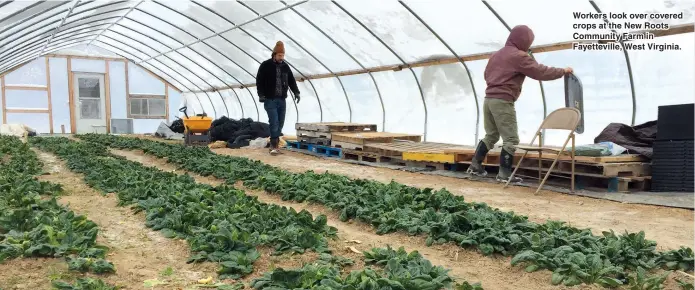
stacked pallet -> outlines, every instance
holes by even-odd
[[[376,133],[377,126],[374,124],[364,124],[336,122],[330,123],[297,123],[295,127],[297,131],[297,138],[296,142],[288,142],[288,147],[296,149],[304,152],[308,151],[318,155],[329,157],[343,157],[343,153],[342,148],[331,147],[332,141],[336,134],[351,133],[357,133],[361,134]]]
[[[695,191],[694,179],[695,171],[695,151],[693,111],[695,110],[695,105],[691,104],[682,105],[662,106],[659,109],[656,140],[653,144],[653,156],[652,165],[653,179],[652,190],[663,192],[691,192]]]
[[[352,150],[359,150],[364,151],[364,148],[370,144],[381,143],[391,143],[397,141],[408,141],[418,143],[422,140],[420,135],[380,132],[351,132],[349,133],[336,133],[332,135],[331,145],[334,147]]]
[[[359,133],[376,132],[377,126],[373,124],[362,124],[338,122],[333,122],[331,123],[296,123],[295,127],[297,131],[297,141],[310,144],[330,146],[334,134],[337,133],[350,133],[348,132]]]
[[[624,192],[649,190],[651,167],[647,160],[639,155],[622,155],[620,156],[596,157],[576,156],[575,161],[575,175],[577,179],[579,188],[584,187],[604,188],[609,191]],[[453,170],[462,171],[467,169],[476,153],[473,147],[436,143],[393,142],[389,143],[368,144],[363,151],[373,155],[369,158],[407,166],[427,167],[442,170]],[[519,174],[529,177],[538,178],[547,172],[556,156],[557,155],[545,153],[541,156],[536,153],[529,153],[520,168]],[[551,174],[554,180],[558,180],[562,184],[567,183],[572,172],[570,155],[561,155]],[[500,149],[489,152],[483,162],[492,173],[499,165]],[[514,161],[515,167],[524,153],[516,152]],[[353,160],[348,153],[344,158]]]

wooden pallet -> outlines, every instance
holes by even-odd
[[[287,147],[292,149],[299,150],[303,150],[317,154],[323,155],[327,157],[333,157],[342,158],[343,154],[342,155],[342,150],[338,148],[334,148],[326,146],[291,141],[287,141]]]
[[[627,155],[597,157],[583,156],[575,156],[575,162],[588,164],[609,163],[618,163],[641,162],[648,162],[650,161],[643,156],[634,154]],[[471,148],[468,149],[464,148],[460,149],[448,149],[444,150],[444,153],[457,154],[456,162],[470,162],[473,158],[475,154],[475,149]],[[492,158],[491,162],[498,162],[501,151],[499,149],[488,152],[487,158]],[[543,153],[542,158],[545,160],[553,160],[558,155],[550,153]],[[526,158],[537,160],[541,156],[535,152],[529,152]],[[517,150],[515,154],[515,163],[525,153],[521,150]],[[571,156],[563,154],[558,159],[562,161],[571,161]]]
[[[327,132],[313,131],[301,130],[297,130],[297,137],[299,138],[303,137],[318,138],[326,138],[330,139],[331,137],[331,133]]]
[[[363,150],[364,146],[363,145],[346,142],[334,141],[332,139],[331,143],[331,146],[337,148],[352,150],[364,151]]]
[[[402,155],[403,160],[412,161],[437,162],[435,163],[448,163],[452,164],[456,163],[455,161],[456,155],[448,153],[436,153],[414,152],[403,152]]]
[[[593,190],[600,189],[609,192],[617,192],[624,193],[649,191],[651,187],[651,177],[610,177],[593,174],[581,173],[575,173],[575,190],[584,190],[582,189]],[[555,181],[551,184],[559,185],[570,188],[570,174],[566,172],[556,172],[555,169],[548,180]],[[527,168],[523,168],[518,171],[519,176],[526,179],[529,177],[538,178],[538,171]]]
[[[637,162],[615,163],[582,163],[575,161],[575,174],[588,174],[605,177],[645,177],[651,175],[651,166],[649,163]],[[558,161],[554,167],[553,172],[563,172],[568,174],[572,172],[571,161]],[[531,159],[527,157],[521,166],[521,168],[538,171],[539,165],[538,159]],[[490,155],[483,161],[483,165],[495,167],[499,166],[499,156]],[[548,160],[544,158],[540,164],[541,171],[546,173],[552,164],[552,160]],[[514,167],[516,167],[521,157],[515,155]],[[472,161],[464,161],[462,162],[455,162],[459,164],[470,164]]]
[[[402,157],[404,152],[433,153],[431,154],[438,153],[447,154],[447,150],[463,150],[469,148],[466,146],[461,146],[441,143],[423,142],[414,142],[395,140],[390,143],[372,143],[365,145],[365,151],[387,156],[395,156]]]
[[[354,133],[332,133],[332,141],[346,143],[350,143],[363,146],[370,143],[390,143],[395,141],[393,140],[404,140],[416,142],[420,142],[421,138],[421,135],[403,134],[398,133],[378,132],[358,132]]]
[[[329,146],[331,145],[331,139],[327,138],[317,137],[299,137],[297,141],[305,143],[318,145]]]
[[[615,176],[611,177],[598,174],[575,172],[575,190],[587,189],[592,190],[603,190],[609,192],[619,192],[624,193],[644,191],[650,191],[651,177],[647,176],[643,177],[625,177]],[[457,163],[453,164],[437,162],[413,161],[393,159],[391,163],[398,165],[428,169],[454,171],[465,172],[468,168],[470,163]],[[568,188],[570,187],[570,172],[554,169],[550,176],[548,184]],[[542,175],[539,176],[537,168],[522,167],[518,170],[517,175],[523,178],[526,182],[542,178],[547,171],[547,169],[540,170]],[[494,178],[497,173],[497,164],[486,166],[489,174],[489,178]]]
[[[393,161],[394,159],[392,158],[371,153],[358,150],[346,149],[342,149],[343,155],[342,159],[349,160],[353,160],[362,162],[377,163],[384,163]]]
[[[377,125],[373,124],[343,123],[345,122],[327,122],[325,123],[296,123],[295,129],[305,131],[324,132],[328,133],[337,132],[349,132],[364,131],[368,131],[377,132]]]

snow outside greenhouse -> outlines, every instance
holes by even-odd
[[[134,1],[21,1],[0,2],[0,289],[198,289],[558,289],[569,286],[645,289],[692,289],[695,192],[695,36],[695,2],[683,0],[363,1],[197,1],[150,0]]]

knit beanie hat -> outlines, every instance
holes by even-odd
[[[278,41],[275,46],[273,50],[273,54],[282,53],[283,53],[284,55],[285,51],[284,45],[282,41]]]

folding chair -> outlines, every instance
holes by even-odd
[[[581,112],[575,108],[561,108],[550,113],[540,126],[536,134],[530,143],[530,146],[516,145],[517,149],[525,151],[523,156],[522,156],[508,181],[504,186],[505,189],[521,166],[522,162],[529,152],[538,152],[539,168],[539,180],[542,174],[542,156],[543,152],[547,152],[556,154],[555,159],[545,175],[535,193],[537,195],[547,180],[560,157],[564,152],[570,139],[572,140],[571,151],[572,170],[571,175],[571,192],[574,192],[575,186],[575,131],[581,119]],[[558,149],[542,146],[542,132],[544,129],[565,130],[569,131],[567,138],[563,145],[562,149]],[[538,136],[539,140],[538,146],[534,146],[534,142]]]

